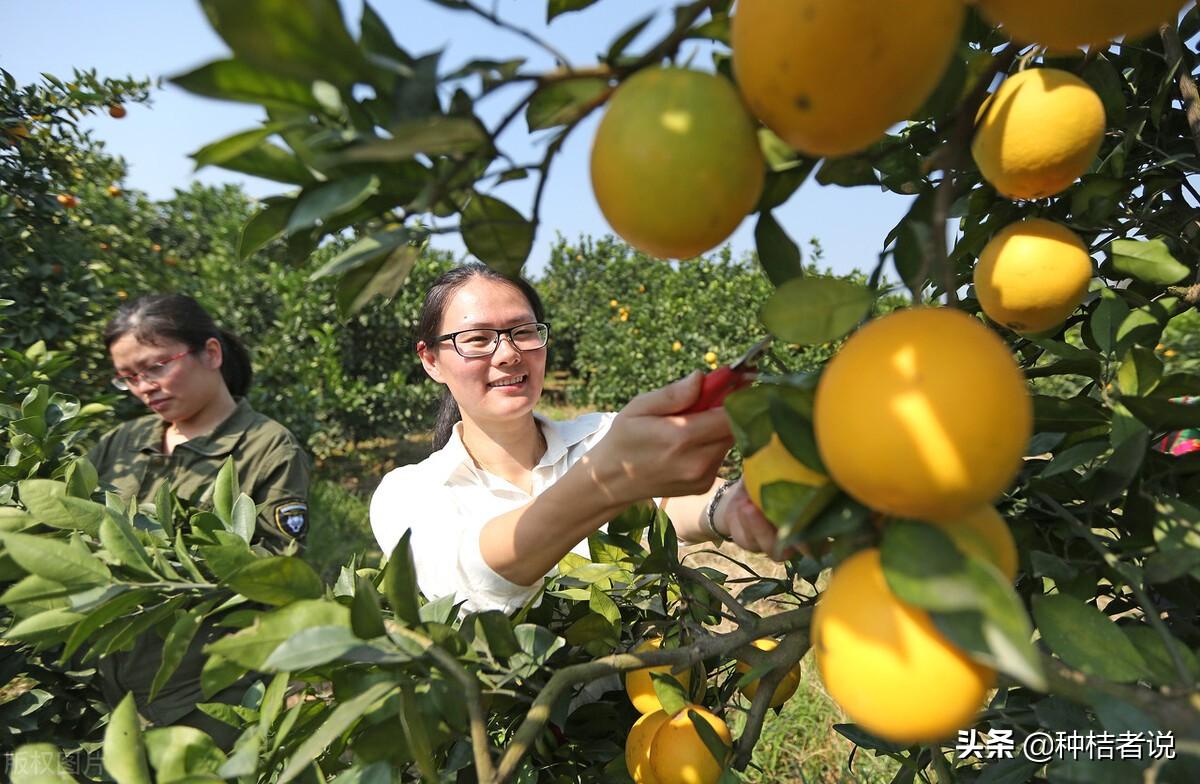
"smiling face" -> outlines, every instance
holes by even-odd
[[[216,339],[210,339],[204,348],[170,361],[161,371],[161,376],[153,380],[140,377],[130,385],[130,392],[168,422],[182,422],[191,419],[204,409],[219,395],[224,383],[220,370],[222,359],[220,344]],[[166,340],[156,344],[142,342],[131,332],[113,341],[109,349],[117,376],[127,376],[137,373],[188,350],[188,346],[180,341]]]
[[[446,384],[458,404],[463,417],[477,423],[508,420],[530,414],[540,397],[543,387],[547,348],[519,352],[505,335],[491,356],[464,358],[457,353],[450,339],[430,346],[420,341],[417,348],[427,373],[437,382]],[[513,285],[477,276],[471,278],[451,295],[444,310],[438,335],[476,328],[503,329],[538,320],[531,305],[520,290]]]

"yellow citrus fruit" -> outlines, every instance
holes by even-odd
[[[676,68],[653,68],[640,71],[617,88],[599,125],[591,153],[591,180],[597,202],[612,228],[632,246],[648,254],[664,258],[691,258],[716,246],[732,233],[758,200],[764,182],[764,163],[758,144],[755,124],[730,81],[712,74]]]
[[[678,352],[683,349],[683,344],[677,340],[672,343],[672,351]]]
[[[856,552],[835,569],[814,613],[811,633],[817,665],[826,688],[850,718],[871,733],[893,742],[907,744],[940,741],[971,723],[995,677],[994,671],[975,663],[940,634],[927,613],[896,598],[886,584],[878,548]]]
[[[953,308],[910,308],[873,320],[852,335],[827,365],[817,386],[814,408],[815,436],[822,460],[835,483],[865,505],[886,514],[932,520],[952,519],[992,501],[1007,487],[1019,469],[1032,426],[1032,406],[1023,375],[1003,341],[975,318]]]
[[[801,669],[799,663],[785,674],[773,693],[769,704],[772,708],[780,706],[794,694],[798,687],[801,679]],[[778,645],[778,641],[764,637],[753,642],[753,646],[765,652],[773,651]],[[748,700],[753,700],[759,685],[760,679],[756,679],[740,689]],[[737,671],[743,673],[748,672],[753,668],[747,663],[739,661],[736,667]]]
[[[660,673],[674,677],[687,691],[691,682],[691,671],[672,674],[670,665],[662,665],[628,672],[625,676],[625,685],[627,693],[634,707],[642,714],[649,714],[662,710],[662,705],[655,692],[651,673]],[[661,648],[662,638],[656,637],[645,641],[634,648],[634,652],[644,652]]]
[[[1022,334],[1038,333],[1060,324],[1082,303],[1092,276],[1092,262],[1084,244],[1074,232],[1059,224],[1042,219],[1032,218],[1011,224],[997,233],[982,251],[973,274],[976,295],[984,312],[994,321]]]
[[[1011,531],[996,509],[990,505],[985,505],[956,519],[933,522],[951,538],[961,552],[992,562],[1010,581],[1015,578],[1018,566],[1018,553]]]
[[[1094,89],[1074,74],[1054,68],[1031,68],[1007,78],[982,106],[972,147],[972,154],[982,176],[1003,195],[1012,199],[1036,199],[1055,195],[1068,187],[1090,167],[1103,139],[1106,121],[1103,104]]]
[[[660,710],[639,717],[632,727],[626,739],[625,748],[625,757],[628,771],[635,784],[658,784],[650,763],[651,744],[655,734],[668,717],[664,711]]]
[[[703,358],[706,363],[715,363],[717,360],[717,353],[710,351],[705,354]]]
[[[929,0],[901,3],[866,0],[808,0],[799,3],[776,0],[739,0],[732,24],[733,74],[752,112],[788,144],[812,156],[839,156],[859,151],[879,139],[888,128],[917,111],[937,85],[956,47],[964,16],[962,0]]]
[[[773,433],[768,443],[743,461],[743,481],[749,496],[758,508],[762,508],[762,488],[766,485],[779,481],[786,481],[813,486],[825,484],[829,478],[810,469],[792,455],[777,434]]]
[[[716,760],[692,722],[688,712],[693,712],[708,724],[728,747],[732,747],[732,738],[729,728],[723,720],[701,706],[692,704],[686,707],[663,723],[655,734],[650,751],[650,761],[658,784],[714,784],[720,779],[724,765],[724,760]]]
[[[1003,27],[1009,36],[1022,43],[1043,45],[1054,51],[1062,52],[1091,44],[1100,44],[1121,36],[1138,37],[1152,32],[1162,23],[1172,19],[1187,0],[1038,0],[976,0],[981,13],[993,24]]]

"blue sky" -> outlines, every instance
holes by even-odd
[[[162,199],[196,179],[206,183],[238,182],[257,198],[282,192],[286,186],[212,168],[195,172],[188,155],[205,144],[259,124],[261,109],[195,97],[166,83],[164,79],[228,54],[223,43],[208,25],[198,4],[189,0],[127,0],[100,2],[77,0],[9,1],[3,4],[8,30],[0,63],[23,83],[36,80],[43,71],[66,77],[74,67],[97,69],[100,76],[164,78],[163,87],[154,91],[152,107],[131,107],[126,119],[92,118],[88,127],[129,165],[128,186]],[[822,187],[810,180],[775,214],[790,234],[803,244],[815,235],[825,247],[825,262],[839,272],[873,267],[886,232],[903,216],[911,199],[869,187]],[[549,68],[553,64],[548,55],[525,40],[465,13],[449,11],[427,0],[376,0],[374,7],[383,16],[400,44],[416,55],[443,49],[442,66],[445,71],[476,57],[527,57],[531,68]],[[544,0],[499,0],[494,4],[502,17],[551,41],[577,64],[590,63],[635,17],[630,8],[660,9],[653,24],[634,45],[634,51],[670,26],[670,3],[608,0],[582,12],[563,16],[546,26]],[[555,163],[544,199],[543,216],[528,269],[535,274],[544,264],[557,234],[599,236],[610,232],[592,196],[586,164],[598,112],[576,130]],[[509,90],[483,102],[478,108],[485,122],[492,126],[518,96]],[[528,215],[532,200],[532,181],[508,184],[500,194]],[[753,221],[746,220],[729,241],[736,255],[753,248]],[[528,161],[540,156],[535,140],[526,140],[523,121],[504,139],[529,152]],[[341,0],[350,30],[357,32],[361,0]],[[434,243],[464,254],[458,237],[442,236]],[[708,67],[708,50],[692,49],[697,67]]]

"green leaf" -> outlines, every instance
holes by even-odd
[[[5,762],[5,768],[9,772],[11,784],[74,784],[77,780],[71,774],[66,766],[58,748],[49,743],[37,743],[20,746]]]
[[[358,206],[378,191],[380,180],[376,175],[358,175],[326,183],[310,188],[306,188],[291,214],[286,229],[286,233],[292,234],[325,222],[330,218],[348,211]]]
[[[264,140],[256,146],[225,159],[219,166],[224,169],[287,184],[307,185],[315,181],[313,175],[300,158],[282,147]]]
[[[413,561],[410,539],[411,529],[405,531],[390,555],[383,576],[384,593],[396,617],[408,624],[415,626],[420,624],[419,604],[415,565]]]
[[[694,710],[688,709],[688,717],[708,751],[723,768],[731,750],[709,723]]]
[[[411,685],[407,684],[401,690],[399,714],[402,731],[407,745],[420,770],[423,781],[434,782],[439,781],[438,768],[434,760],[432,747],[426,727],[426,720],[416,699]]]
[[[893,520],[886,525],[881,551],[882,563],[889,587],[902,600],[929,610],[952,611],[978,608],[979,603],[976,589],[966,569],[966,557],[943,530],[931,525],[907,520]]]
[[[295,199],[268,200],[263,207],[243,225],[239,235],[237,250],[237,257],[240,262],[245,260],[283,235],[296,203]]]
[[[866,154],[839,158],[826,158],[816,173],[816,181],[822,185],[834,185],[844,187],[850,187],[866,185],[879,185],[879,180]]]
[[[138,589],[123,593],[109,600],[102,605],[90,611],[73,629],[66,642],[60,661],[64,663],[96,632],[109,623],[129,612],[143,603],[152,600],[155,595],[150,589]]]
[[[1118,388],[1123,396],[1143,397],[1152,392],[1162,378],[1163,372],[1163,363],[1151,349],[1140,346],[1135,346],[1130,349],[1120,367],[1117,374]]]
[[[303,629],[318,626],[349,625],[349,610],[334,602],[322,600],[305,600],[292,603],[274,611],[259,616],[252,625],[232,635],[225,637],[206,646],[205,652],[217,655],[246,669],[259,669],[278,646]]]
[[[490,138],[476,119],[470,117],[434,115],[396,125],[390,128],[391,138],[372,141],[352,146],[334,156],[332,162],[336,164],[353,163],[389,163],[408,160],[418,155],[432,156],[471,152],[483,146]]]
[[[1179,685],[1180,675],[1177,670],[1170,652],[1162,635],[1148,624],[1137,624],[1120,627],[1141,655],[1146,663],[1151,682],[1160,685]],[[1177,653],[1192,681],[1200,680],[1200,662],[1194,652],[1178,639],[1170,636],[1170,645]]]
[[[57,641],[66,637],[65,631],[84,620],[85,615],[63,607],[46,610],[28,617],[16,623],[3,634],[5,639],[36,643]]]
[[[237,470],[232,457],[226,459],[218,473],[212,497],[213,512],[227,528],[230,523],[234,504],[239,494]]]
[[[1157,430],[1180,430],[1200,427],[1200,405],[1172,402],[1168,399],[1123,397],[1121,403],[1139,420],[1148,426]]]
[[[363,641],[350,629],[344,626],[317,626],[301,630],[276,648],[263,665],[262,670],[269,672],[293,672],[309,669],[334,661],[346,653],[363,645]]]
[[[1124,274],[1152,284],[1163,286],[1174,284],[1184,279],[1190,272],[1189,268],[1180,262],[1173,256],[1163,240],[1114,240],[1111,244],[1112,263],[1114,268]]]
[[[1034,596],[1032,603],[1033,614],[1044,641],[1065,663],[1086,673],[1116,682],[1132,682],[1147,675],[1147,668],[1145,660],[1117,625],[1095,607],[1066,594]]]
[[[109,512],[101,523],[99,532],[101,544],[117,563],[130,568],[146,576],[154,578],[158,576],[152,566],[148,555],[128,520],[114,513]]]
[[[17,486],[17,494],[21,502],[38,522],[58,528],[80,530],[94,537],[98,536],[100,522],[105,518],[104,506],[86,500],[67,496],[66,485],[61,482],[43,479],[21,480]]]
[[[47,537],[18,533],[2,533],[0,541],[16,563],[28,572],[49,580],[72,586],[87,585],[99,585],[111,581],[112,576],[107,566],[100,560],[90,555],[84,555],[63,541]]]
[[[380,596],[372,581],[361,575],[355,575],[355,588],[351,606],[351,626],[355,634],[362,639],[370,639],[382,636],[386,633],[381,606]]]
[[[132,693],[128,693],[111,713],[104,737],[103,752],[103,767],[117,784],[152,784],[137,710]]]
[[[1088,328],[1095,343],[1103,353],[1111,353],[1115,348],[1118,340],[1117,336],[1121,326],[1129,313],[1129,307],[1117,294],[1110,289],[1104,289],[1101,293],[1101,299],[1094,309],[1088,322]]]
[[[287,556],[274,556],[265,558],[258,558],[239,569],[224,580],[229,587],[250,600],[278,606],[306,599],[318,599],[323,595],[324,585],[315,570],[301,559]]]
[[[189,92],[207,97],[266,106],[270,108],[312,111],[321,111],[321,106],[312,93],[310,85],[305,82],[272,74],[236,59],[213,62],[187,73],[170,78],[171,82]]]
[[[1086,430],[1107,425],[1109,421],[1106,412],[1099,403],[1091,399],[1078,397],[1066,399],[1045,395],[1033,395],[1033,406],[1036,431],[1071,432]]]
[[[151,729],[145,733],[145,747],[157,781],[161,783],[174,782],[197,784],[219,781],[217,773],[227,758],[213,739],[200,730],[189,726],[171,726]]]
[[[374,233],[355,242],[348,248],[335,256],[310,276],[310,280],[316,280],[323,277],[343,274],[392,253],[397,248],[412,241],[412,235],[406,227],[401,226]]]
[[[344,274],[338,283],[334,298],[341,318],[347,318],[365,307],[376,296],[389,300],[395,297],[420,257],[420,247],[407,244],[395,249],[389,254],[364,263]]]
[[[240,132],[204,146],[190,156],[195,162],[196,170],[211,165],[220,165],[230,159],[256,148],[270,137],[299,124],[294,122],[281,122],[279,123],[268,123],[256,128]]]
[[[493,610],[480,613],[475,616],[475,628],[477,636],[482,635],[493,658],[502,661],[506,660],[521,649],[514,633],[510,619],[500,611]]]
[[[598,0],[548,0],[547,5],[547,16],[546,21],[548,25],[556,17],[566,13],[578,11],[587,8]]]
[[[309,734],[292,755],[278,780],[279,784],[285,784],[299,776],[315,760],[339,737],[362,717],[372,705],[384,698],[397,688],[395,684],[390,682],[375,683],[353,698],[341,701],[325,721],[317,728]]]
[[[678,679],[668,673],[653,671],[649,673],[654,690],[664,711],[670,716],[675,715],[691,702],[686,691]]]
[[[362,51],[347,30],[337,0],[258,0],[248,3],[243,0],[202,0],[202,5],[211,25],[239,59],[265,70],[304,81],[321,80],[345,86],[367,78],[370,73]]]
[[[526,121],[531,132],[573,123],[604,102],[613,89],[605,78],[582,78],[555,81],[534,93],[526,107]]]
[[[800,249],[777,222],[769,211],[762,211],[755,227],[755,240],[759,262],[768,278],[774,286],[779,287],[790,280],[802,277],[803,269]]]
[[[1040,474],[1041,478],[1048,478],[1072,471],[1093,461],[1108,451],[1110,446],[1106,440],[1088,440],[1076,444],[1063,450],[1050,461]]]
[[[461,232],[464,244],[473,255],[504,274],[514,278],[518,275],[531,249],[534,237],[534,226],[516,210],[504,202],[488,195],[475,193],[462,212]]]
[[[152,702],[177,669],[200,626],[204,611],[199,608],[195,608],[180,615],[170,629],[164,641],[160,665],[152,681],[149,698]]]
[[[175,504],[174,499],[169,483],[163,483],[155,497],[155,511],[156,519],[163,528],[168,538],[173,538],[177,535],[174,523]]]
[[[874,296],[869,289],[842,279],[823,277],[793,278],[777,289],[766,302],[760,314],[760,320],[773,335],[787,342],[805,345],[814,345],[837,340],[855,328],[870,311]]]
[[[254,501],[247,495],[243,493],[238,496],[231,510],[230,531],[238,535],[242,540],[248,544],[252,541],[256,527],[257,510]]]

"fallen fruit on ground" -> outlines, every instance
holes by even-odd
[[[801,667],[798,663],[786,673],[773,692],[769,705],[773,708],[778,707],[788,700],[798,688],[801,678]],[[778,641],[768,638],[755,640],[752,644],[757,648],[765,652],[773,651],[778,645]],[[740,689],[745,697],[752,701],[758,690],[760,679],[756,679]],[[743,673],[749,672],[752,668],[750,664],[740,660],[736,666],[737,671]]]
[[[1065,189],[1090,168],[1103,139],[1106,121],[1103,104],[1094,89],[1074,74],[1054,68],[1031,68],[1007,78],[981,108],[971,152],[982,176],[1003,195],[1011,199],[1039,199],[1055,195]]]
[[[657,784],[715,784],[720,779],[725,760],[715,758],[693,723],[690,714],[694,714],[711,727],[727,749],[732,747],[732,736],[728,727],[723,720],[701,706],[690,704],[661,724],[654,736],[650,751],[650,760]]]
[[[921,307],[897,311],[868,323],[851,336],[828,364],[817,386],[814,408],[814,429],[820,456],[835,483],[866,506],[891,515],[931,520],[954,519],[994,500],[1009,485],[1019,469],[1032,428],[1032,407],[1024,376],[1002,339],[976,319],[956,309]]]
[[[1091,44],[1101,44],[1121,36],[1138,37],[1154,32],[1161,23],[1168,21],[1186,4],[1184,0],[1062,0],[976,0],[980,11],[991,23],[1002,27],[1011,38],[1023,44],[1039,44],[1061,53]]]
[[[691,258],[718,245],[734,231],[758,200],[764,180],[764,166],[754,122],[732,84],[721,76],[678,68],[653,68],[640,71],[615,90],[598,128],[591,153],[591,181],[598,204],[614,231],[637,249],[661,258]]]
[[[1039,333],[1061,324],[1082,302],[1093,274],[1092,261],[1083,242],[1074,232],[1062,225],[1042,219],[1032,218],[1009,225],[996,234],[981,253],[973,274],[976,295],[983,310],[992,320],[1022,334]]]
[[[881,138],[890,126],[906,119],[919,109],[939,82],[957,44],[965,10],[961,0],[926,0],[916,3],[880,3],[873,0],[808,0],[804,2],[780,2],[776,0],[739,0],[732,24],[734,75],[751,111],[782,139],[800,151],[816,156],[842,156],[861,150]]]
[[[827,691],[853,721],[878,737],[901,744],[929,743],[953,737],[956,731],[971,725],[996,676],[993,671],[974,662],[941,635],[927,613],[896,598],[887,586],[878,548],[860,551],[844,561],[834,571],[814,613],[811,633],[816,661]]]
[[[690,687],[691,677],[690,671],[685,671],[672,675],[670,665],[662,665],[628,672],[625,676],[625,688],[634,707],[642,714],[650,714],[663,709],[655,691],[651,673],[659,673],[673,676],[686,690]],[[663,639],[656,637],[645,641],[633,649],[637,653],[660,649]]]
[[[1018,566],[1018,554],[1016,545],[1009,527],[994,507],[986,505],[953,520],[930,522],[945,532],[954,542],[961,552],[992,562],[1010,582],[1015,578]]]

